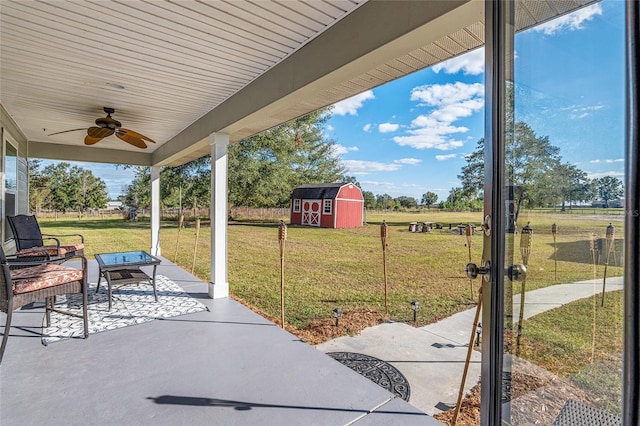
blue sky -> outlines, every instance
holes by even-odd
[[[446,199],[450,189],[460,185],[457,175],[465,164],[465,156],[474,150],[484,131],[484,48],[469,53],[366,92],[336,104],[326,134],[336,142],[338,151],[350,175],[356,176],[363,188],[376,194],[406,195],[419,199],[427,191],[435,192],[441,201]],[[517,35],[515,48],[516,118],[528,122],[539,136],[548,136],[552,144],[560,147],[563,160],[575,164],[592,178],[609,174],[622,179],[624,147],[624,1],[604,1]]]
[[[405,195],[420,199],[426,191],[436,192],[440,201],[445,200],[451,188],[461,185],[457,177],[465,163],[465,156],[474,150],[484,131],[484,48],[474,51],[368,91],[336,104],[325,131],[326,136],[335,142],[336,151],[350,175],[356,176],[363,188],[376,194]],[[548,136],[552,144],[560,147],[563,160],[576,165],[592,178],[607,175],[623,178],[624,136],[624,2],[620,0],[606,0],[517,35],[515,49],[516,117],[530,124],[538,136]],[[74,163],[90,169],[107,184],[109,196],[115,198],[132,179],[133,172],[110,165]]]

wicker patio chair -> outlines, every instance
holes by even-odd
[[[82,268],[78,269],[57,263],[53,261],[24,264],[18,269],[11,269],[4,251],[0,246],[0,311],[7,313],[3,336],[0,348],[0,363],[1,363],[9,335],[13,311],[33,302],[44,299],[45,305],[46,326],[50,326],[50,312],[54,311],[73,316],[82,318],[84,322],[84,338],[88,338],[88,325],[87,304],[88,298],[87,285],[87,259],[83,256],[75,256],[81,260]],[[83,316],[57,310],[54,307],[54,297],[65,294],[83,294]]]
[[[20,262],[28,262],[48,260],[64,260],[74,256],[84,254],[84,237],[80,234],[71,234],[55,235],[42,233],[36,218],[32,215],[17,215],[15,216],[7,216],[7,220],[11,229],[16,248],[16,254],[15,258],[11,260],[12,268],[21,267]],[[60,237],[72,237],[79,238],[80,241],[73,244],[61,244]]]

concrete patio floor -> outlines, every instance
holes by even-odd
[[[210,311],[170,318],[91,335],[87,340],[71,339],[43,346],[40,337],[43,309],[38,307],[16,311],[0,373],[0,424],[5,425],[271,425],[342,425],[441,424],[417,409],[231,299],[208,299],[206,284],[165,259],[158,269],[158,274],[167,276],[209,307]],[[97,263],[90,260],[90,281],[97,281]]]

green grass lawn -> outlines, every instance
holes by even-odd
[[[301,328],[314,319],[330,317],[333,308],[340,307],[344,310],[362,306],[384,312],[384,280],[380,224],[384,219],[389,225],[386,252],[390,319],[401,321],[412,320],[411,301],[416,299],[420,304],[418,324],[430,323],[475,305],[479,280],[471,284],[464,271],[469,255],[465,237],[455,231],[457,223],[481,223],[482,213],[444,213],[434,210],[420,213],[368,213],[366,226],[353,229],[325,229],[295,226],[289,226],[285,250],[285,265],[286,321]],[[603,239],[608,221],[598,216],[528,213],[520,216],[519,226],[529,221],[534,230],[531,254],[528,265],[527,290],[556,284],[555,259],[557,263],[557,282],[569,282],[594,278],[594,271],[589,245],[592,233]],[[280,315],[280,265],[277,223],[249,222],[240,220],[228,226],[230,288],[233,295],[275,317]],[[120,219],[85,218],[81,219],[40,220],[44,232],[59,233],[81,232],[86,236],[86,255],[124,250],[149,249],[150,230],[148,221],[130,222]],[[196,244],[194,221],[187,221],[179,232],[175,221],[164,221],[161,225],[162,254],[208,282],[210,275],[210,226],[204,221]],[[425,233],[410,233],[407,225],[413,221],[430,221],[444,223],[444,229]],[[482,236],[478,233],[472,237],[471,258],[478,263],[482,253]],[[622,275],[620,255],[619,251],[610,260],[608,276]],[[514,262],[520,263],[519,234],[514,237]],[[559,226],[555,253],[551,229],[553,222]],[[618,236],[622,236],[622,215],[614,224]],[[604,254],[595,273],[602,277]],[[448,223],[453,224],[453,230],[449,232]]]
[[[623,319],[623,291],[607,293],[605,304],[601,307],[599,297],[582,299],[533,317],[523,323],[523,336],[521,342],[521,356],[553,373],[570,379],[589,394],[597,397],[595,403],[597,407],[617,415],[621,415],[622,397],[621,393],[622,385]]]

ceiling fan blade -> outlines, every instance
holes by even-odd
[[[102,137],[93,137],[89,135],[87,135],[84,140],[84,143],[87,145],[92,145],[98,142],[104,138]]]
[[[92,138],[104,138],[109,136],[113,134],[114,130],[112,129],[93,126],[89,128],[88,127],[87,134]]]
[[[128,132],[118,132],[117,131],[116,136],[122,140],[130,144],[139,148],[143,149],[147,148],[147,146],[144,141],[140,138],[136,136],[132,135]]]
[[[76,129],[73,129],[57,132],[52,133],[47,135],[47,136],[51,136],[64,133],[70,132],[83,130],[87,130],[87,128],[80,128]]]
[[[150,138],[143,135],[130,129],[121,128],[117,130],[117,133],[122,134],[128,134],[137,138],[143,140],[154,143],[156,142]]]

